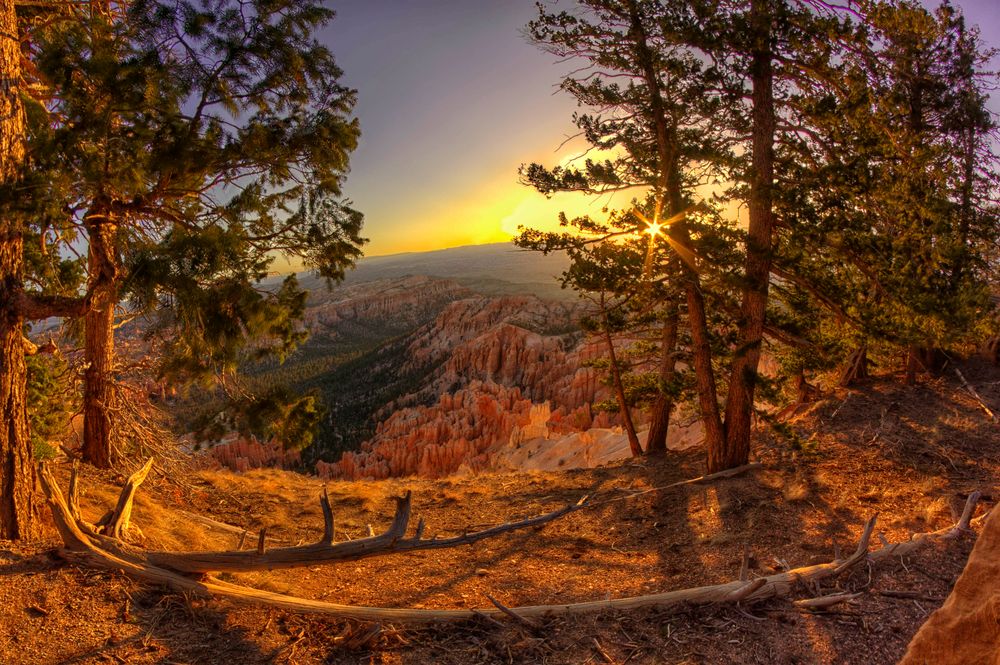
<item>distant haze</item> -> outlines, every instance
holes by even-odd
[[[357,267],[348,274],[343,284],[350,285],[414,275],[422,275],[453,280],[475,291],[489,295],[529,293],[548,298],[575,298],[571,291],[561,289],[558,278],[568,265],[568,260],[562,251],[544,257],[542,253],[518,249],[510,243],[491,243],[423,252],[405,253],[386,256],[365,258],[359,261]],[[324,281],[305,273],[299,276],[302,285],[311,290],[326,289]]]

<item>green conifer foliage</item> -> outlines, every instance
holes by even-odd
[[[159,329],[172,331],[163,373],[169,379],[232,370],[249,341],[255,351],[289,351],[303,336],[294,319],[302,313],[303,297],[293,279],[274,289],[259,286],[277,255],[287,257],[336,281],[361,253],[361,217],[342,196],[341,186],[360,132],[351,114],[356,95],[339,82],[341,74],[329,50],[313,36],[334,14],[320,2],[292,0],[141,0],[87,13],[75,21],[55,21],[35,34],[34,55],[40,77],[51,86],[51,94],[38,113],[30,151],[40,171],[61,173],[55,193],[87,243],[89,304],[85,329],[88,368],[84,402],[85,420],[110,421],[105,408],[114,374],[112,327],[121,302],[135,313],[155,313]],[[106,466],[112,459],[111,431],[106,426],[85,427],[85,451],[92,462]],[[51,187],[36,189],[38,207],[53,192]]]

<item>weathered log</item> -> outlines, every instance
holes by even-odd
[[[368,621],[407,623],[464,620],[485,616],[495,619],[512,614],[527,620],[536,617],[655,607],[662,609],[685,605],[721,604],[756,601],[774,597],[788,597],[800,583],[808,585],[843,574],[866,559],[874,563],[895,556],[909,554],[932,541],[956,538],[969,529],[973,512],[979,498],[978,491],[970,495],[961,519],[953,526],[938,531],[916,535],[909,540],[869,553],[868,548],[875,521],[874,516],[864,527],[857,550],[849,559],[798,568],[747,582],[740,580],[725,583],[633,597],[562,604],[506,608],[506,613],[500,607],[456,610],[448,609],[438,610],[352,606],[299,598],[236,585],[206,576],[197,579],[142,558],[140,552],[123,548],[112,550],[103,548],[114,539],[86,533],[75,519],[49,471],[43,465],[40,475],[54,521],[65,545],[60,553],[64,558],[84,565],[120,572],[136,580],[164,585],[174,590],[209,597],[225,598],[235,602]],[[497,527],[480,533],[501,533],[511,529]],[[446,540],[461,544],[465,536]],[[408,497],[398,501],[406,506],[405,515],[408,511]]]
[[[144,481],[152,467],[154,460],[151,456],[144,466],[131,475],[127,480],[123,488],[116,506],[100,523],[103,527],[104,534],[116,539],[121,539],[129,525],[135,494],[139,486]]]
[[[242,541],[236,550],[199,552],[148,551],[131,548],[112,533],[111,524],[116,515],[124,515],[124,525],[128,522],[135,491],[151,467],[152,459],[129,479],[119,498],[118,506],[98,523],[103,529],[96,529],[70,510],[80,529],[102,548],[112,553],[163,568],[185,573],[238,572],[304,567],[325,563],[353,561],[369,557],[401,552],[448,548],[474,543],[510,532],[543,525],[584,507],[588,497],[548,513],[449,538],[423,538],[424,524],[420,519],[413,537],[405,537],[411,514],[411,493],[396,498],[396,511],[390,527],[383,534],[333,544],[334,520],[325,488],[320,500],[324,516],[324,534],[318,543],[264,550],[264,532],[259,533],[257,547],[251,550],[242,550]],[[76,492],[75,472],[71,479],[71,489]],[[124,527],[120,518],[118,534],[123,531]]]

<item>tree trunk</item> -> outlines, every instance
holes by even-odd
[[[769,283],[773,231],[775,223],[772,199],[774,172],[774,146],[776,125],[772,65],[770,0],[752,0],[750,18],[755,40],[751,55],[752,108],[752,170],[750,182],[749,221],[746,245],[745,286],[741,308],[741,316],[736,353],[732,363],[725,419],[726,444],[722,455],[713,461],[710,456],[709,473],[744,464],[748,462],[755,388],[761,352]]]
[[[85,315],[84,337],[84,354],[85,364],[83,400],[84,429],[83,444],[83,460],[99,468],[108,468],[113,464],[112,423],[110,408],[114,389],[114,313],[117,302],[117,259],[115,253],[115,236],[118,228],[106,215],[102,207],[96,206],[87,214],[89,287],[91,295],[91,306]]]
[[[654,454],[661,454],[666,452],[666,444],[669,428],[670,419],[673,408],[673,399],[661,391],[652,405],[650,429],[647,439],[647,453]],[[659,377],[664,388],[672,382],[675,374],[675,362],[674,355],[678,336],[679,314],[675,303],[670,303],[672,310],[664,323],[661,342],[661,363]]]
[[[917,375],[919,368],[919,361],[916,347],[911,346],[907,349],[904,383],[909,386],[915,385]]]
[[[30,539],[38,535],[38,506],[35,500],[36,482],[26,409],[26,382],[27,374],[23,338],[23,316],[20,310],[19,299],[23,285],[23,243],[22,230],[17,220],[0,214],[0,418],[0,540]],[[21,78],[17,20],[12,0],[2,0],[0,7],[0,188],[12,187],[18,181],[25,157],[25,119],[18,88]],[[0,195],[11,196],[6,191]]]
[[[867,342],[862,342],[849,356],[841,373],[838,383],[841,387],[848,387],[857,381],[868,377],[868,371]]]
[[[604,335],[609,354],[614,392],[618,403],[631,452],[634,457],[642,456],[643,450],[639,441],[631,415],[630,408],[627,402],[613,339],[609,327],[608,317],[602,300],[601,304],[603,320]]]
[[[656,186],[660,196],[666,197],[669,216],[673,217],[684,210],[684,204],[676,132],[676,122],[668,116],[661,92],[662,86],[643,21],[636,3],[630,0],[628,7],[630,22],[630,34],[649,94],[650,117],[657,143],[658,175]],[[719,415],[704,304],[697,273],[685,263],[682,269],[685,279],[689,324],[692,329],[693,347],[700,409],[705,425],[707,447],[710,449],[720,441],[722,430]],[[669,230],[686,247],[690,247],[690,238],[686,223],[682,220]],[[669,412],[660,426],[665,441],[669,427]],[[653,441],[654,430],[651,425],[649,442]]]

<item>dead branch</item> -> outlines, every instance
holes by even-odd
[[[257,550],[209,552],[146,552],[143,557],[151,564],[183,572],[199,573],[216,572],[241,572],[258,570],[309,566],[323,563],[351,561],[369,557],[402,552],[449,548],[474,543],[503,534],[546,524],[577,510],[585,505],[586,498],[549,513],[450,538],[423,538],[422,521],[411,538],[405,537],[411,514],[411,492],[396,498],[396,512],[389,528],[383,534],[337,543],[331,543],[333,527],[332,511],[328,530],[325,525],[323,537],[319,542],[307,545],[270,549],[264,553],[259,542]]]
[[[610,665],[617,665],[617,661],[605,650],[596,637],[591,640],[595,648],[595,649],[604,661]]]
[[[629,493],[627,496],[615,498],[586,504],[590,507],[595,507],[610,503],[628,500],[642,495],[689,485],[697,485],[737,476],[764,468],[762,463],[750,463],[741,466],[702,476],[672,483],[667,485]],[[616,488],[624,491],[624,488]]]
[[[860,597],[865,594],[860,593],[848,593],[834,594],[806,599],[797,600],[792,603],[798,608],[811,610],[824,609],[835,605],[853,600]]]
[[[517,612],[509,608],[501,603],[490,594],[486,594],[487,599],[499,610],[505,615],[513,619],[517,622],[532,629],[536,629],[539,627],[537,623],[523,616]]]
[[[954,371],[966,389],[988,416],[989,416],[990,420],[995,422],[997,419],[995,414],[987,405],[972,385],[967,380],[958,368],[955,366]]]
[[[146,464],[128,478],[123,488],[116,507],[100,521],[104,534],[116,539],[121,539],[124,533],[128,528],[135,494],[140,484],[144,481],[152,467],[154,459],[150,457]]]
[[[181,510],[177,510],[184,518],[198,524],[213,529],[239,536],[246,532],[244,528],[221,522],[199,514]]]
[[[970,495],[961,518],[955,525],[938,531],[915,535],[909,541],[891,544],[869,554],[868,548],[875,523],[874,517],[865,526],[855,553],[848,559],[798,568],[750,581],[738,581],[640,596],[565,604],[502,608],[498,602],[494,608],[442,610],[361,607],[304,599],[237,585],[207,576],[194,577],[156,562],[139,550],[125,546],[115,539],[88,530],[85,522],[74,518],[50,471],[42,464],[40,477],[54,521],[64,543],[60,553],[65,559],[87,566],[121,572],[138,581],[163,585],[176,591],[206,597],[224,598],[240,603],[375,622],[416,623],[462,620],[485,616],[495,619],[512,615],[526,622],[535,617],[654,607],[662,609],[683,605],[732,604],[788,596],[801,584],[809,586],[845,573],[864,560],[874,563],[893,557],[906,555],[931,542],[956,538],[969,529],[973,512],[980,496],[977,491]],[[444,546],[446,542],[463,544],[532,524],[541,524],[579,508],[582,501],[549,514],[454,538],[438,540],[401,539],[409,513],[409,496],[397,500],[397,515],[388,531],[375,539],[391,536],[388,542],[381,540],[379,553],[401,551],[397,544],[410,543],[409,549],[419,549],[418,545]],[[832,597],[803,601],[800,606],[810,607],[823,602],[834,604]],[[363,539],[325,548],[374,540]],[[173,561],[187,562],[181,552]],[[285,552],[301,548],[284,548]],[[272,550],[267,556],[283,550]]]

